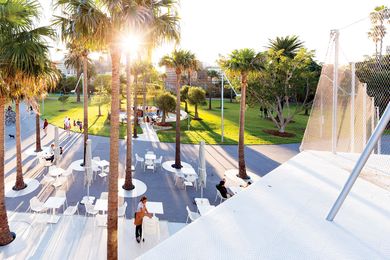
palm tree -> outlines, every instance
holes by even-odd
[[[82,49],[76,44],[68,43],[67,46],[68,51],[64,58],[64,63],[67,69],[68,68],[74,68],[76,71],[76,77],[77,81],[80,78],[83,66],[83,62]],[[81,102],[80,95],[81,93],[80,88],[77,88],[76,91],[77,98],[76,102]]]
[[[283,55],[289,57],[289,58],[293,58],[298,50],[303,47],[304,42],[301,41],[298,36],[294,35],[290,35],[292,36],[280,37],[276,37],[276,39],[272,40],[270,38],[268,48],[269,48],[276,51],[283,50]]]
[[[145,66],[145,62],[137,61],[131,66],[131,73],[134,77],[134,119],[133,134],[133,138],[138,138],[137,132],[138,120],[138,96],[139,92],[138,87],[138,82],[140,74],[144,71],[146,64]]]
[[[210,83],[208,91],[209,99],[209,108],[207,109],[211,110],[212,108],[211,100],[212,96],[213,87],[215,87],[213,81],[215,79],[219,80],[219,73],[215,70],[210,70],[208,71],[207,72],[208,76],[211,80],[211,85]],[[221,98],[223,98],[222,96]]]
[[[245,158],[244,149],[244,134],[245,120],[246,100],[247,80],[248,74],[261,68],[261,56],[252,49],[241,49],[239,50],[235,50],[231,53],[227,59],[221,59],[220,62],[221,67],[230,71],[234,73],[238,73],[241,78],[241,97],[240,108],[239,131],[238,154],[239,168],[239,172],[238,176],[243,179],[250,179],[246,172]]]
[[[90,50],[94,50],[100,47],[101,39],[95,37],[97,30],[103,30],[101,26],[102,22],[106,20],[106,15],[98,7],[93,0],[56,0],[55,7],[60,9],[62,11],[62,15],[55,15],[53,25],[58,26],[61,32],[61,37],[63,41],[72,44],[73,48],[77,50],[77,54],[82,62],[83,83],[84,113],[83,128],[84,126],[84,147],[83,166],[85,163],[86,149],[86,145],[88,138],[88,57]],[[105,35],[106,32],[99,32]]]
[[[133,190],[135,187],[132,181],[132,173],[131,169],[132,163],[132,141],[131,126],[132,128],[131,121],[131,109],[132,111],[131,104],[131,76],[130,57],[130,53],[128,52],[126,56],[126,75],[127,79],[126,90],[126,101],[127,109],[126,107],[127,120],[126,137],[127,135],[126,144],[126,167],[125,180],[124,185],[121,187],[126,190]]]
[[[175,69],[176,75],[176,96],[177,100],[176,105],[176,139],[175,160],[175,164],[172,165],[172,167],[178,169],[182,168],[180,154],[180,97],[181,77],[183,73],[192,67],[196,59],[195,55],[191,52],[187,50],[174,50],[170,55],[166,55],[161,58],[160,62],[160,66],[164,66]]]
[[[17,61],[10,59],[10,54],[13,50],[9,49],[11,40],[15,41],[15,36],[19,35],[25,31],[31,29],[32,25],[33,19],[38,18],[38,2],[34,1],[30,1],[26,2],[22,1],[13,1],[11,0],[0,3],[0,28],[2,33],[0,35],[0,246],[6,245],[12,242],[15,238],[15,234],[11,233],[9,228],[5,204],[4,187],[4,107],[7,98],[12,91],[10,87],[11,85],[9,79],[21,68],[27,68],[32,65],[28,60],[18,59]],[[23,77],[19,72],[18,76]]]

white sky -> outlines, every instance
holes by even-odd
[[[226,55],[234,49],[249,47],[260,51],[268,44],[268,40],[276,37],[296,34],[304,41],[307,48],[316,50],[317,60],[323,61],[328,46],[330,30],[343,27],[368,16],[369,12],[376,6],[385,4],[389,5],[389,1],[381,0],[324,0],[320,1],[312,0],[274,0],[270,1],[252,0],[181,0],[180,8],[182,37],[180,47],[191,50],[197,55],[198,59],[212,65],[220,54]],[[353,47],[348,47],[349,52],[352,48],[361,49],[365,49],[374,48],[374,45],[370,46],[368,41],[364,43],[359,40],[352,40]],[[164,46],[155,52],[154,61],[158,60],[162,55],[171,51],[173,46]],[[366,38],[366,26],[359,31],[360,37]],[[47,2],[52,0],[41,0]]]

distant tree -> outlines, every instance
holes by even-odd
[[[57,99],[62,103],[62,107],[64,107],[67,102],[69,98],[69,96],[67,95],[62,95]]]
[[[276,37],[276,39],[270,39],[269,42],[268,48],[273,50],[276,51],[282,51],[282,55],[291,58],[293,58],[299,49],[302,48],[304,43],[300,40],[299,41],[299,37],[295,35],[291,35],[291,36],[280,37]]]
[[[240,77],[241,85],[240,115],[239,120],[239,136],[238,151],[239,177],[243,179],[250,179],[246,172],[245,158],[244,147],[244,133],[245,121],[246,99],[246,94],[248,83],[248,74],[258,70],[262,68],[262,56],[256,53],[253,49],[249,49],[245,48],[245,49],[234,50],[227,58],[223,57],[221,59],[219,62],[222,68],[226,70],[230,73],[238,75]]]
[[[375,44],[375,55],[378,60],[381,60],[382,56],[383,42],[383,40],[386,34],[386,28],[385,24],[386,20],[388,20],[390,16],[390,11],[386,6],[382,5],[375,8],[373,12],[370,13],[370,17],[371,25],[370,31],[368,32],[368,36]]]
[[[181,101],[185,103],[185,112],[189,113],[188,112],[188,92],[190,88],[190,86],[186,85],[184,85],[181,89],[180,91]]]
[[[195,106],[195,114],[194,119],[198,120],[199,118],[200,120],[198,113],[198,105],[203,104],[205,101],[206,93],[204,89],[200,87],[190,87],[188,91],[188,99],[190,103],[191,104]]]
[[[176,99],[171,93],[167,92],[164,92],[157,96],[156,100],[156,104],[158,107],[163,113],[162,119],[162,123],[165,123],[166,121],[167,113],[175,111],[176,105]]]
[[[212,95],[213,91],[214,93],[215,83],[216,85],[215,80],[219,80],[219,73],[215,70],[211,70],[207,72],[208,76],[211,80],[211,84],[208,84],[208,91],[209,105],[208,109],[211,110],[212,108],[212,101],[211,103]],[[223,98],[222,96],[221,98]]]

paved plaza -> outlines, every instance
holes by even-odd
[[[193,187],[189,187],[185,190],[174,185],[173,174],[159,168],[155,172],[149,171],[144,172],[139,163],[135,171],[134,178],[145,183],[147,187],[145,195],[152,201],[162,202],[164,206],[164,214],[157,216],[162,220],[184,223],[187,217],[186,206],[193,210],[197,209],[193,202],[195,197],[200,197],[200,190],[196,191]],[[262,176],[272,170],[298,153],[299,144],[291,144],[287,145],[254,145],[245,147],[248,170]],[[225,171],[237,167],[237,146],[231,145],[206,145],[207,186],[203,194],[213,205],[216,194],[215,186],[223,176]],[[23,173],[26,178],[34,178],[40,181],[47,170],[36,166],[37,158],[33,155],[28,155],[35,147],[35,115],[24,112],[21,117]],[[65,150],[59,165],[62,169],[67,169],[71,163],[83,158],[82,134],[72,132],[70,136],[60,129],[60,144]],[[158,156],[163,155],[163,162],[174,159],[175,144],[133,140],[133,157],[135,153],[143,157],[147,151],[152,151]],[[55,190],[41,185],[37,190],[24,196],[6,199],[7,209],[11,211],[25,212],[29,206],[29,200],[34,196],[38,195],[44,200],[55,193]],[[6,150],[5,159],[6,185],[14,182],[16,161],[15,156],[15,140],[8,138],[8,134],[14,134],[14,126],[6,127]],[[67,198],[68,204],[72,205],[81,200],[87,191],[84,185],[84,173],[74,171],[75,181],[67,187]],[[92,157],[98,156],[103,160],[109,160],[109,138],[96,136],[90,136],[92,143]],[[198,145],[188,145],[182,144],[182,161],[191,164],[196,170],[198,167]],[[90,188],[90,195],[100,197],[101,192],[107,191],[107,181],[97,176]],[[120,178],[124,178],[125,156],[126,145],[125,140],[120,140]],[[127,219],[132,217],[140,197],[125,198],[128,205],[126,212]],[[54,142],[54,127],[49,126],[48,135],[45,137],[42,130],[42,146],[48,146]],[[80,213],[84,215],[84,207],[80,206]],[[21,111],[26,111],[23,106]]]

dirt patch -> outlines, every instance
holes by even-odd
[[[268,117],[267,120],[273,122],[273,120],[272,119]],[[288,123],[291,124],[289,123],[294,123],[297,121],[292,120]],[[279,118],[275,118],[277,122],[279,122]]]
[[[262,131],[265,132],[265,133],[280,137],[287,137],[287,138],[291,137],[295,137],[295,134],[286,132],[282,133],[278,132],[280,131],[267,129]]]

